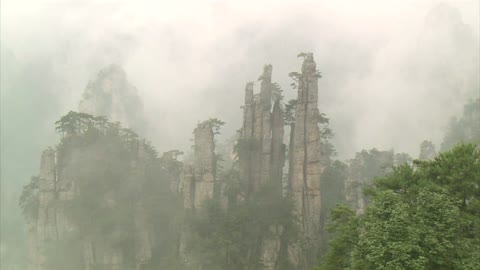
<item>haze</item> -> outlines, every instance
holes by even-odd
[[[160,152],[172,149],[186,149],[190,147],[191,132],[197,122],[214,116],[226,122],[220,140],[232,137],[241,125],[241,108],[246,82],[257,80],[264,64],[273,64],[273,80],[281,85],[287,100],[296,97],[296,90],[291,89],[288,73],[297,70],[301,62],[296,56],[301,52],[313,52],[322,78],[319,82],[319,110],[327,115],[335,135],[333,142],[340,158],[351,158],[356,151],[373,148],[405,152],[418,157],[419,145],[425,138],[439,145],[450,117],[460,115],[465,102],[480,95],[479,57],[480,5],[478,0],[451,1],[260,1],[93,1],[1,0],[1,140],[2,228],[8,232],[22,234],[22,220],[18,213],[17,200],[20,189],[38,169],[38,160],[41,150],[57,141],[53,126],[58,117],[71,110],[76,110],[83,90],[99,70],[112,63],[121,65],[142,99],[148,128],[145,135]]]

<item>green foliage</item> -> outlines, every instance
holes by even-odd
[[[459,232],[458,220],[460,213],[454,202],[445,194],[432,192],[427,190],[421,189],[414,203],[406,201],[396,193],[390,190],[376,192],[374,202],[368,209],[363,221],[362,228],[358,243],[355,245],[352,263],[352,269],[454,269],[455,261],[459,259],[458,249],[461,239],[456,238]]]
[[[375,180],[374,186],[369,192],[372,202],[363,216],[355,217],[339,223],[337,213],[349,213],[342,207],[333,210],[331,228],[335,233],[335,237],[330,243],[330,248],[323,260],[320,270],[337,269],[475,269],[479,268],[480,230],[479,200],[480,196],[480,150],[474,144],[456,145],[451,151],[438,155],[434,160],[426,161],[415,160],[413,165],[405,164],[393,168],[392,172]],[[349,224],[354,226],[345,229]]]

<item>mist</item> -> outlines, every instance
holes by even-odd
[[[17,203],[21,187],[38,171],[40,151],[59,140],[52,125],[62,115],[71,110],[76,110],[86,85],[105,66],[116,63],[125,69],[129,82],[136,87],[143,104],[147,126],[144,135],[161,153],[172,149],[189,150],[193,131],[196,124],[213,116],[225,122],[219,141],[232,137],[241,126],[245,83],[257,80],[265,64],[273,64],[272,81],[280,83],[286,101],[296,97],[296,91],[291,86],[290,72],[298,70],[301,62],[296,56],[301,52],[313,52],[322,77],[319,81],[319,110],[327,115],[335,135],[332,142],[341,159],[351,158],[358,150],[374,148],[405,152],[417,158],[422,140],[430,140],[437,145],[441,143],[450,118],[461,114],[465,102],[480,97],[480,52],[479,48],[480,4],[477,0],[453,1],[373,1],[107,1],[1,0],[1,173],[2,240],[12,234],[25,239]],[[3,250],[14,249],[7,241],[2,241],[2,260],[7,254]]]

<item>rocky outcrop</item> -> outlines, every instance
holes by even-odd
[[[322,168],[320,152],[320,131],[318,125],[319,114],[318,105],[318,74],[312,53],[306,53],[302,67],[302,72],[293,74],[298,84],[298,95],[295,113],[295,122],[293,134],[293,149],[290,149],[291,160],[292,166],[291,171],[291,189],[295,204],[295,209],[300,219],[303,232],[307,242],[311,243],[318,242],[321,203],[320,196],[320,176],[322,172]]]
[[[119,121],[125,126],[134,130],[141,135],[144,131],[146,126],[143,113],[143,105],[139,96],[137,89],[128,82],[125,71],[119,65],[110,65],[100,71],[95,79],[89,82],[82,96],[82,99],[79,104],[79,111],[87,114],[105,116],[114,121]]]

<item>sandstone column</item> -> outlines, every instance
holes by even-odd
[[[318,241],[320,216],[320,177],[322,170],[322,166],[320,160],[320,133],[318,125],[319,112],[318,109],[318,74],[312,53],[306,53],[302,68],[302,73],[298,75],[298,95],[295,116],[295,125],[293,145],[293,149],[290,150],[293,155],[292,166],[291,185],[296,207],[297,214],[300,216],[304,235],[309,242],[314,243]]]

